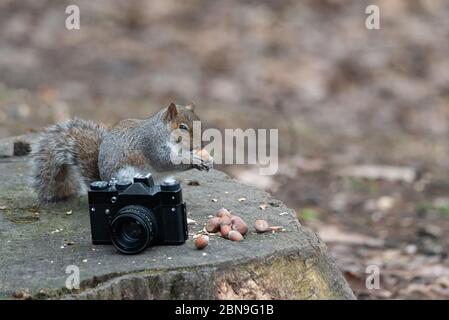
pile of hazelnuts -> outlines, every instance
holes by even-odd
[[[226,209],[224,207],[218,211],[216,215],[208,220],[205,227],[206,233],[220,233],[222,238],[238,242],[243,240],[248,231],[248,225],[240,216],[233,214]],[[203,249],[208,245],[209,239],[208,235],[203,234],[196,237],[194,242],[197,249]],[[256,220],[254,226],[256,233],[262,233],[267,232],[270,228],[268,222],[264,220]]]

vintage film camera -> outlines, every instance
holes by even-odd
[[[109,182],[103,181],[92,182],[88,193],[92,239],[93,244],[113,244],[118,251],[125,254],[137,254],[149,246],[160,245],[176,245],[183,244],[188,238],[187,216],[185,203],[182,198],[182,190],[179,182],[172,178],[165,179],[160,185],[155,185],[151,174],[135,177],[133,183],[119,184],[114,179]]]

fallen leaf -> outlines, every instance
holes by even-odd
[[[376,204],[379,210],[383,211],[387,211],[394,207],[395,203],[395,199],[393,197],[389,196],[382,196],[384,197],[380,197],[377,201]]]
[[[380,239],[369,237],[359,233],[353,232],[348,232],[347,230],[343,230],[335,226],[321,226],[318,230],[318,232],[323,241],[331,243],[343,243],[355,245],[363,245],[373,247],[380,247],[384,246],[384,241]]]
[[[408,183],[414,182],[417,177],[417,170],[412,167],[391,166],[379,165],[354,165],[352,166],[348,166],[338,170],[337,175],[341,176],[357,178],[362,178],[370,180],[375,180],[380,179],[390,181],[402,181]]]

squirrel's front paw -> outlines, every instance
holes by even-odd
[[[207,151],[203,149],[204,150],[197,150],[193,155],[193,167],[199,170],[203,170],[208,171],[213,168],[213,159]]]

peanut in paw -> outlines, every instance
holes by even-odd
[[[200,149],[202,150],[197,150],[196,153],[197,156],[200,157],[201,160],[206,161],[206,162],[210,160],[210,155],[208,151],[204,149]]]

